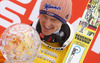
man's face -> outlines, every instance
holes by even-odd
[[[44,14],[40,14],[40,23],[42,32],[45,36],[50,35],[60,29],[62,25],[62,21],[61,23],[58,19],[55,18]]]

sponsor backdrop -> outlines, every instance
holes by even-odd
[[[38,9],[39,11],[39,6],[41,2],[41,0],[0,0],[0,36],[6,28],[16,23],[25,23],[30,25],[32,22],[37,21],[39,16],[39,12]],[[100,26],[99,26],[95,35],[92,42],[91,43],[91,44],[87,53],[83,62],[84,63],[100,63],[100,59],[99,61],[100,56],[99,51],[100,53],[100,42],[99,40],[100,36],[99,31],[100,33]],[[76,30],[79,24],[79,20],[77,20],[81,17],[82,17],[88,2],[90,1],[88,0],[72,0],[73,5],[72,10],[72,15],[70,20],[69,23],[71,23],[74,29],[74,31]],[[79,50],[79,51],[75,52],[78,54],[80,51],[80,49],[82,49],[81,53],[78,55],[80,57],[84,50],[84,48],[82,47],[80,47],[75,44],[71,44],[73,45],[72,48],[72,49],[76,48],[75,49]],[[0,63],[1,63],[4,61],[4,57],[3,59],[1,52],[0,55]],[[79,61],[77,60],[81,58],[75,58],[76,61]],[[59,53],[58,55],[60,55]]]

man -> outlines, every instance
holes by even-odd
[[[63,44],[65,43],[65,41],[68,46],[69,42],[70,40],[71,42],[72,36],[71,38],[72,34],[72,29],[70,29],[70,24],[66,22],[70,21],[69,20],[71,16],[72,6],[72,1],[70,0],[42,0],[40,7],[39,13],[40,11],[40,17],[36,26],[36,29],[40,35],[41,40],[45,42],[47,46],[48,45],[52,47],[58,47],[67,46]],[[69,40],[67,44],[66,40]],[[34,23],[33,24],[34,26]]]

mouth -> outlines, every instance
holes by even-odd
[[[44,29],[47,30],[51,30],[53,28],[49,27],[46,27],[44,24]]]
[[[50,35],[52,33],[53,29],[53,27],[49,27],[43,26],[42,29],[42,33],[45,35]]]

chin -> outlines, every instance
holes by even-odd
[[[50,33],[42,33],[46,36],[51,35]]]
[[[43,34],[46,36],[50,35],[52,34]]]

